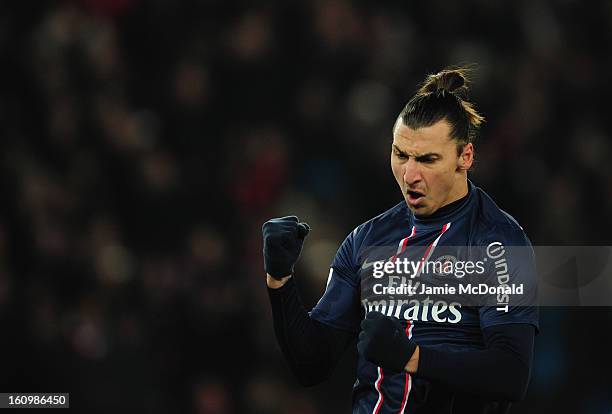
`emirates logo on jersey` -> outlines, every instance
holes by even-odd
[[[400,319],[427,322],[449,323],[454,324],[459,323],[462,319],[461,304],[457,302],[448,303],[443,300],[437,300],[435,301],[427,297],[421,300],[416,299],[408,300],[382,299],[376,300],[365,299],[361,301],[366,313],[373,311],[379,312],[389,316],[393,316]]]

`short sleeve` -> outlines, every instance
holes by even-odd
[[[358,332],[361,319],[360,294],[360,283],[354,256],[356,228],[344,241],[339,248],[331,265],[326,288],[324,294],[310,313],[311,318],[330,326],[352,332]]]
[[[539,308],[537,304],[537,277],[534,252],[529,240],[520,227],[508,226],[499,227],[491,231],[482,241],[479,248],[482,256],[487,259],[486,276],[488,286],[495,287],[506,284],[511,290],[507,293],[499,293],[491,297],[487,304],[479,308],[480,324],[482,329],[495,325],[523,323],[533,325],[539,332]]]

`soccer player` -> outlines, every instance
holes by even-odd
[[[436,257],[437,251],[458,251],[445,257],[445,263],[459,263],[459,258],[479,259],[481,274],[474,276],[492,285],[519,282],[533,286],[535,278],[534,258],[530,242],[517,222],[497,206],[487,194],[468,180],[467,173],[474,161],[474,138],[483,119],[466,97],[468,82],[466,69],[445,69],[429,76],[399,115],[394,125],[390,159],[391,167],[404,199],[399,204],[355,228],[342,243],[332,263],[325,293],[310,313],[304,309],[293,279],[293,270],[310,227],[294,216],[272,219],[263,224],[264,262],[277,340],[292,370],[303,385],[314,385],[326,379],[346,347],[358,338],[357,379],[353,388],[353,413],[507,413],[512,402],[523,398],[527,389],[533,357],[534,337],[538,329],[538,308],[533,303],[535,289],[528,289],[522,302],[512,302],[507,294],[500,293],[491,301],[462,302],[459,296],[432,299],[430,294],[418,296],[383,288],[422,284],[441,285],[439,272],[427,273],[417,266],[411,275],[373,274],[373,269],[381,270],[377,263],[396,263],[404,257],[421,264]]]

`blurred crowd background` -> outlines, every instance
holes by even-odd
[[[351,348],[328,383],[309,389],[300,388],[289,372],[274,339],[261,259],[261,223],[273,216],[296,214],[312,226],[296,275],[306,306],[311,307],[322,293],[335,248],[354,227],[402,200],[388,165],[392,122],[425,76],[451,64],[477,63],[471,97],[487,120],[477,144],[477,164],[470,177],[521,223],[534,244],[611,244],[612,206],[611,86],[612,2],[579,0],[491,2],[485,0],[408,2],[351,1],[81,0],[0,3],[0,113],[2,186],[0,210],[0,307],[3,392],[70,392],[74,410],[92,412],[311,414],[349,412],[355,353]],[[543,308],[531,385],[526,400],[516,405],[512,413],[609,413],[612,409],[610,308]]]

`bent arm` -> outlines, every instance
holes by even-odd
[[[451,352],[424,346],[419,346],[418,363],[407,364],[407,368],[418,376],[428,379],[442,382],[456,390],[488,398],[509,401],[517,401],[524,398],[529,380],[533,354],[535,330],[531,324],[506,324],[489,327],[483,330],[486,346],[486,350]]]
[[[279,281],[268,277],[268,292],[272,308],[274,328],[279,345],[292,370],[302,385],[307,386],[315,385],[328,378],[342,354],[355,335],[350,332],[328,326],[311,318],[306,311],[303,306],[294,281],[290,276]]]

